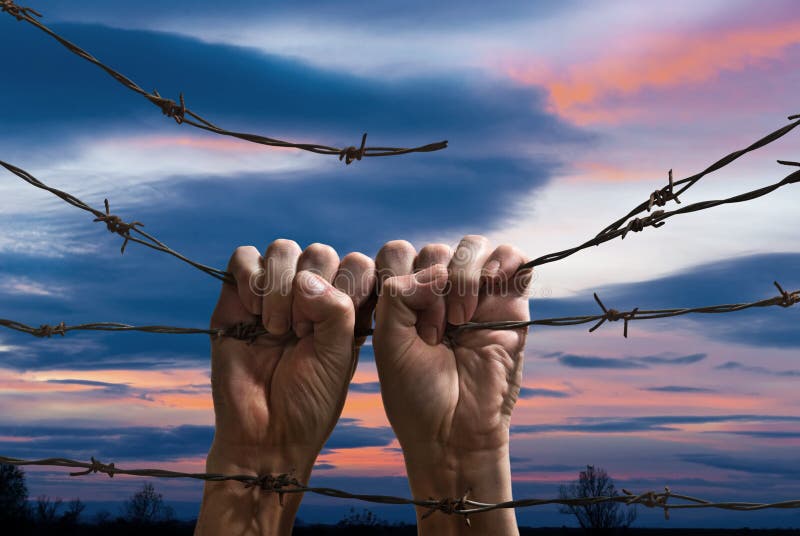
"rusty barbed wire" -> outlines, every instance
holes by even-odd
[[[670,211],[658,210],[643,218],[636,217],[627,221],[627,225],[623,228],[619,227],[602,233],[578,246],[557,252],[544,255],[521,265],[518,270],[526,269],[564,259],[582,250],[599,245],[619,237],[624,240],[629,232],[639,232],[648,227],[662,227],[666,220],[677,215],[690,213],[708,209],[723,205],[750,201],[768,194],[784,186],[800,182],[800,169],[790,174],[777,183],[725,199],[704,201],[699,202]],[[779,164],[798,167],[799,163],[782,160],[778,160]]]
[[[0,165],[29,184],[52,193],[71,205],[91,213],[95,216],[95,222],[104,222],[110,232],[120,235],[124,240],[121,250],[123,253],[128,242],[132,241],[171,255],[219,280],[235,284],[234,276],[227,271],[207,266],[192,260],[170,248],[151,235],[139,228],[144,225],[140,222],[126,223],[117,216],[110,213],[108,201],[105,201],[105,213],[95,209],[71,194],[45,184],[25,170],[1,160]],[[518,270],[530,268],[563,259],[579,251],[619,238],[624,240],[629,232],[639,232],[648,227],[657,228],[663,226],[666,220],[677,215],[691,213],[716,207],[721,205],[739,203],[753,200],[766,195],[784,186],[800,182],[800,169],[790,174],[777,183],[725,199],[698,202],[672,211],[658,210],[643,218],[635,218],[629,221],[626,227],[606,232],[572,248],[542,256],[520,266]],[[779,164],[790,166],[800,166],[797,162],[778,160]],[[135,232],[141,239],[130,234]]]
[[[109,232],[120,235],[124,240],[120,250],[123,254],[129,242],[134,242],[168,254],[221,281],[234,282],[233,276],[227,272],[196,262],[177,252],[150,234],[140,229],[144,224],[137,221],[130,223],[126,223],[118,216],[111,213],[108,199],[104,200],[105,212],[98,210],[71,194],[45,184],[26,171],[4,161],[0,161],[0,165],[32,186],[45,190],[55,195],[70,205],[95,215],[94,222],[104,223]]]
[[[735,312],[753,308],[760,308],[776,306],[787,308],[800,302],[800,290],[790,292],[783,289],[778,282],[773,282],[779,292],[778,296],[754,302],[706,306],[690,308],[657,309],[653,310],[635,308],[629,311],[619,311],[605,306],[595,292],[594,298],[602,310],[602,314],[542,319],[523,321],[469,322],[459,326],[448,325],[447,332],[452,336],[466,330],[487,329],[505,330],[527,328],[531,326],[541,326],[564,327],[592,323],[589,333],[595,331],[606,322],[624,321],[623,336],[628,338],[628,322],[636,320],[644,320],[683,316],[689,314],[717,314]],[[0,326],[41,338],[49,338],[55,335],[63,335],[72,331],[142,332],[162,334],[204,334],[216,337],[227,337],[245,341],[251,344],[268,333],[261,323],[242,323],[226,328],[210,329],[163,326],[136,326],[118,323],[92,323],[69,326],[62,322],[55,325],[42,324],[38,327],[30,326],[10,319],[0,319]],[[355,337],[361,337],[372,335],[373,329],[355,331]]]
[[[337,156],[348,165],[357,160],[367,157],[393,156],[411,153],[432,152],[447,148],[449,142],[441,141],[414,148],[377,147],[366,147],[367,133],[363,134],[360,146],[351,146],[339,148],[318,144],[289,142],[260,135],[227,130],[212,123],[191,110],[186,106],[183,92],[179,96],[179,102],[161,96],[158,91],[148,92],[143,89],[131,79],[105,64],[85,50],[61,36],[38,20],[43,15],[32,8],[21,7],[12,0],[0,0],[0,11],[8,13],[19,21],[27,22],[50,36],[74,54],[100,68],[121,84],[130,90],[144,97],[159,108],[165,116],[174,119],[177,124],[185,124],[220,135],[237,138],[250,142],[267,146],[298,149],[319,154]]]
[[[800,114],[788,116],[788,120],[793,122],[778,129],[751,144],[747,147],[733,152],[725,156],[702,171],[684,179],[674,182],[673,177],[673,170],[668,170],[668,184],[660,189],[653,192],[647,201],[643,202],[633,209],[625,216],[612,223],[597,234],[602,235],[608,232],[619,229],[625,222],[646,211],[650,212],[654,205],[661,207],[665,206],[668,201],[673,200],[680,204],[678,197],[707,175],[724,167],[746,154],[768,145],[784,136],[800,125]],[[675,186],[683,186],[676,192]]]
[[[460,497],[422,500],[385,495],[353,493],[333,488],[303,485],[290,473],[257,475],[206,473],[190,473],[161,469],[124,469],[113,463],[103,463],[93,457],[89,463],[63,458],[53,458],[30,460],[0,456],[0,463],[18,466],[41,466],[62,467],[82,470],[68,473],[74,477],[98,473],[106,474],[110,477],[121,475],[161,478],[182,478],[213,482],[236,481],[248,487],[257,487],[266,492],[278,494],[280,501],[284,494],[309,493],[340,499],[348,499],[371,503],[397,505],[411,505],[429,509],[424,518],[436,512],[448,515],[461,515],[468,521],[468,516],[499,509],[522,508],[549,505],[580,506],[611,502],[629,505],[639,505],[649,508],[662,509],[668,520],[670,510],[709,508],[736,511],[751,511],[769,509],[800,509],[800,500],[789,500],[771,503],[731,501],[716,502],[676,493],[666,486],[664,492],[649,491],[637,494],[624,489],[622,495],[593,497],[548,499],[527,498],[495,503],[480,502],[469,498],[469,491]]]

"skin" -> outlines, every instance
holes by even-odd
[[[363,339],[354,339],[354,332],[370,327],[375,285],[379,288],[373,341],[384,408],[403,449],[412,495],[419,499],[468,496],[480,501],[497,502],[512,499],[509,447],[510,416],[519,393],[526,330],[469,330],[453,336],[445,334],[446,324],[459,325],[469,321],[526,320],[530,317],[525,293],[531,273],[515,271],[527,259],[512,246],[491,247],[483,236],[466,236],[455,250],[440,244],[425,246],[418,254],[407,241],[387,242],[374,262],[358,252],[341,259],[330,247],[314,243],[302,252],[295,242],[280,240],[272,243],[263,256],[253,247],[237,248],[228,265],[238,284],[224,284],[211,323],[212,329],[260,319],[269,333],[252,344],[229,338],[212,339],[212,389],[216,419],[216,434],[207,459],[207,472],[265,475],[291,472],[300,482],[307,482],[316,459],[340,415]],[[195,534],[290,534],[302,495],[287,494],[281,507],[275,494],[231,482],[207,482]],[[419,534],[518,534],[513,510],[498,510],[473,516],[469,529],[461,517],[436,514],[422,520],[425,510],[417,509]]]
[[[358,349],[365,339],[354,340],[355,324],[369,318],[372,307],[370,299],[375,282],[374,261],[356,252],[341,260],[331,247],[313,243],[303,252],[293,241],[279,240],[272,243],[262,257],[254,247],[238,247],[227,268],[235,277],[237,285],[224,284],[210,323],[212,328],[231,326],[241,322],[257,322],[260,314],[269,333],[251,344],[230,338],[212,339],[211,378],[216,421],[215,437],[207,459],[206,472],[260,475],[290,473],[301,482],[308,482],[313,464],[341,414],[348,386],[356,365]],[[233,482],[208,482],[205,486],[196,535],[290,534],[302,495],[286,494],[282,508],[276,495]]]
[[[512,499],[509,454],[510,417],[519,393],[524,348],[527,330],[470,330],[450,338],[444,336],[446,324],[460,325],[468,321],[529,320],[529,309],[526,291],[532,274],[515,270],[528,259],[512,246],[491,247],[486,237],[466,236],[454,252],[442,244],[427,245],[418,254],[407,241],[388,242],[377,256],[377,266],[382,285],[376,313],[376,329],[373,342],[384,407],[403,450],[412,495],[416,498],[459,498],[469,491],[469,497],[482,502],[498,502]],[[419,534],[518,534],[514,510],[498,510],[473,516],[470,529],[460,517],[435,514],[423,520],[426,509],[417,508]]]

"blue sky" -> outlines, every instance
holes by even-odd
[[[258,146],[178,126],[149,104],[30,26],[0,17],[0,45],[8,54],[0,84],[0,157],[100,208],[105,197],[124,219],[144,221],[149,232],[192,258],[221,268],[237,245],[264,247],[277,237],[332,244],[341,254],[356,250],[372,255],[389,239],[455,242],[467,232],[518,245],[533,257],[584,241],[663,184],[670,167],[682,178],[783,124],[797,109],[800,20],[790,2],[736,2],[631,3],[543,2],[405,4],[403,11],[386,2],[305,5],[256,2],[83,2],[31,4],[47,15],[43,21],[143,85],[173,98],[183,91],[191,108],[226,128],[341,146],[355,144],[366,131],[371,145],[412,146],[448,139],[450,148],[436,153],[367,159],[346,167],[335,158]],[[799,443],[797,310],[774,310],[632,323],[628,340],[617,323],[589,335],[586,328],[534,328],[526,357],[525,391],[515,415],[512,448],[516,496],[551,496],[586,463],[604,466],[622,485],[638,490],[663,488],[716,499],[778,500],[799,497],[794,454]],[[200,471],[214,421],[208,387],[208,344],[204,337],[91,333],[44,341],[2,331],[0,345],[0,454],[20,456],[95,456],[133,466],[172,466]],[[790,290],[800,286],[797,193],[790,188],[762,200],[687,216],[539,269],[531,307],[535,318],[595,313],[592,291],[616,309],[692,306],[757,300],[775,295],[774,279]],[[30,324],[99,321],[205,327],[218,291],[216,281],[174,260],[132,244],[120,256],[120,241],[83,213],[7,174],[0,182],[0,315]],[[407,496],[401,457],[381,407],[370,348],[365,349],[344,414],[315,470],[314,483]],[[725,197],[774,182],[787,173],[774,159],[797,159],[795,133],[702,181],[683,202]],[[80,498],[107,507],[141,484],[136,479],[72,479],[56,471],[30,470],[31,493]],[[674,512],[669,526],[798,526],[800,515],[794,512],[733,514]],[[303,519],[336,521],[353,505],[308,496],[300,515]],[[158,487],[190,517],[202,488],[193,482],[157,482]],[[569,523],[553,510],[517,512],[525,524]],[[409,509],[375,507],[382,517],[411,520]],[[663,516],[648,512],[639,524],[663,525]]]

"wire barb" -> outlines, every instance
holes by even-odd
[[[631,311],[627,312],[620,312],[611,308],[607,309],[596,293],[593,293],[594,298],[604,313],[600,319],[593,327],[589,329],[589,332],[593,332],[599,328],[604,322],[615,322],[620,320],[624,320],[624,329],[623,334],[626,339],[628,336],[628,321],[633,320],[640,308],[635,308]]]
[[[111,478],[113,478],[116,471],[115,465],[113,462],[106,465],[93,457],[92,456],[90,466],[86,470],[78,472],[71,472],[69,476],[82,476],[94,473],[105,473]]]
[[[43,16],[39,12],[32,8],[24,7],[18,5],[12,0],[0,0],[0,12],[6,12],[15,17],[19,22],[35,16],[40,18]]]
[[[32,329],[31,334],[36,337],[41,338],[50,338],[54,335],[58,335],[65,336],[67,328],[63,321],[54,326],[46,324],[42,324],[39,328]]]
[[[131,238],[130,232],[138,227],[144,227],[143,223],[137,221],[130,223],[126,223],[118,216],[110,213],[110,205],[108,199],[104,199],[105,213],[99,215],[92,221],[105,223],[109,232],[120,235],[124,240],[120,252],[124,254],[127,245]]]
[[[185,121],[186,107],[183,93],[179,93],[179,100],[180,104],[176,103],[174,100],[161,97],[157,90],[154,90],[152,94],[147,96],[147,98],[161,109],[163,114],[164,115],[175,120],[177,124],[181,124]]]
[[[649,213],[654,205],[661,206],[661,207],[665,206],[668,201],[673,200],[678,204],[681,203],[674,191],[673,169],[669,169],[668,175],[669,185],[651,193],[647,210]]]
[[[366,148],[365,146],[367,137],[367,133],[363,133],[362,139],[360,147],[351,146],[341,150],[339,155],[339,159],[341,162],[345,158],[345,164],[349,165],[355,160],[360,160],[364,157]]]

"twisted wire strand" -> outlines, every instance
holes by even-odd
[[[658,228],[664,225],[666,220],[677,215],[686,214],[709,209],[722,205],[739,203],[753,200],[766,195],[784,186],[800,182],[800,169],[790,174],[777,183],[725,199],[704,201],[699,202],[670,211],[658,210],[643,218],[634,218],[628,221],[626,227],[606,231],[579,245],[562,251],[547,254],[539,257],[520,266],[519,270],[526,269],[561,260],[587,248],[593,247],[617,238],[625,239],[629,232],[639,232],[648,227]],[[781,165],[796,166],[799,164],[793,162],[778,160]]]
[[[547,326],[560,327],[594,323],[588,332],[593,332],[606,322],[624,321],[623,335],[627,338],[629,321],[655,319],[682,316],[689,314],[718,314],[735,312],[753,308],[760,308],[778,306],[786,309],[800,302],[800,290],[790,292],[783,289],[778,282],[773,282],[779,292],[777,296],[754,302],[716,305],[688,308],[656,309],[652,310],[636,308],[622,312],[605,306],[595,292],[594,297],[603,314],[540,319],[525,321],[470,322],[459,326],[448,325],[447,332],[452,336],[464,331],[479,329],[505,330],[527,328],[531,326]],[[135,326],[126,324],[105,322],[81,324],[69,326],[62,322],[55,325],[44,324],[38,327],[31,326],[9,319],[0,319],[0,326],[41,338],[49,338],[55,335],[63,336],[72,331],[141,332],[163,334],[203,334],[215,337],[228,337],[253,343],[260,337],[268,334],[261,323],[255,324],[239,324],[226,328],[213,329],[187,328],[167,326]],[[355,336],[359,337],[373,335],[373,329],[356,331]]]
[[[48,191],[72,206],[88,212],[95,216],[94,222],[105,223],[109,231],[120,236],[124,239],[121,249],[123,254],[128,243],[133,242],[143,245],[152,249],[166,253],[221,281],[234,282],[233,276],[227,272],[211,267],[192,260],[172,249],[152,235],[141,229],[144,224],[140,222],[126,223],[118,216],[110,212],[110,205],[106,198],[105,203],[105,212],[98,210],[71,194],[45,184],[23,169],[1,160],[0,165],[32,186]]]
[[[526,269],[561,260],[587,248],[593,247],[618,238],[625,239],[629,232],[639,232],[648,227],[657,228],[663,226],[666,220],[677,215],[691,213],[709,209],[722,205],[739,203],[753,200],[769,194],[785,186],[800,182],[800,168],[777,183],[725,199],[702,201],[671,211],[658,210],[643,218],[635,218],[629,221],[626,227],[609,231],[595,237],[577,246],[562,251],[546,254],[520,266],[518,270]],[[105,213],[97,210],[71,194],[47,185],[23,169],[1,160],[0,165],[29,184],[52,193],[71,205],[91,213],[95,216],[95,222],[102,222],[106,224],[109,231],[123,237],[122,253],[129,241],[138,243],[173,256],[219,280],[235,284],[234,276],[226,271],[208,266],[192,260],[170,248],[152,235],[142,230],[142,222],[125,223],[117,216],[110,213],[108,200],[105,204]],[[778,160],[781,165],[799,167],[800,163],[783,160]]]
[[[667,185],[653,192],[647,201],[642,202],[623,217],[615,221],[602,230],[598,235],[619,229],[626,222],[632,218],[646,211],[650,212],[654,205],[664,207],[668,201],[673,200],[680,204],[678,197],[707,175],[728,165],[744,155],[757,150],[781,138],[796,128],[800,123],[800,114],[789,116],[788,120],[792,122],[768,134],[745,148],[730,153],[696,174],[678,181],[673,180],[672,169],[668,174],[669,181]],[[683,186],[676,191],[675,186]]]
[[[19,21],[27,22],[50,36],[74,54],[100,68],[122,85],[147,99],[161,110],[164,115],[175,120],[177,124],[185,124],[220,135],[232,137],[267,146],[299,149],[319,154],[337,156],[348,165],[365,157],[373,157],[392,156],[420,152],[433,152],[447,148],[449,142],[441,141],[413,148],[375,147],[366,147],[367,134],[363,134],[360,146],[351,146],[339,148],[318,144],[289,142],[261,135],[227,130],[212,123],[187,107],[182,92],[179,97],[179,102],[162,97],[156,89],[151,93],[143,89],[131,79],[103,63],[93,55],[61,36],[38,20],[43,15],[34,9],[19,6],[12,0],[0,0],[0,11],[8,13]]]
[[[771,503],[735,501],[711,501],[673,492],[666,486],[664,492],[649,491],[637,494],[624,489],[622,495],[590,497],[546,499],[527,498],[495,503],[481,502],[468,498],[469,491],[462,497],[420,500],[396,496],[355,493],[333,488],[309,486],[303,484],[288,473],[259,475],[204,473],[190,473],[161,469],[124,469],[113,463],[103,463],[92,457],[90,463],[63,458],[51,458],[31,460],[0,456],[0,464],[19,466],[46,466],[72,468],[80,471],[71,472],[70,476],[84,476],[94,473],[102,473],[112,477],[122,475],[172,479],[182,478],[213,482],[236,481],[248,487],[257,487],[266,492],[278,494],[282,505],[282,495],[289,493],[310,493],[333,498],[348,499],[380,504],[420,506],[429,510],[425,517],[435,512],[451,515],[467,516],[498,509],[521,508],[549,505],[582,506],[611,502],[629,505],[641,505],[648,508],[662,509],[668,519],[670,510],[708,508],[736,511],[751,511],[769,509],[800,509],[800,500],[787,500]]]

